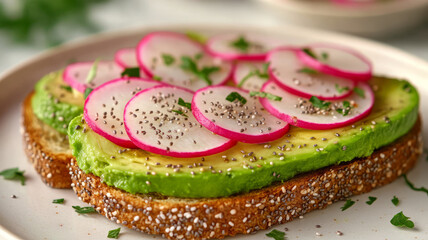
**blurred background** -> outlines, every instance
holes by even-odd
[[[352,4],[342,3],[350,0],[0,0],[0,74],[14,66],[49,48],[55,47],[65,42],[77,40],[96,33],[139,27],[173,24],[250,25],[261,27],[276,27],[288,24],[339,31],[374,39],[391,45],[428,60],[428,0],[375,0],[360,4]]]

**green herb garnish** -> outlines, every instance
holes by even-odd
[[[98,65],[98,64],[100,60],[99,58],[97,59],[96,59],[90,69],[86,78],[86,83],[91,83],[94,79],[96,76]]]
[[[212,85],[212,81],[209,76],[212,73],[220,70],[220,68],[216,66],[206,67],[201,68],[200,70],[194,60],[190,57],[186,56],[182,56],[181,59],[182,63],[180,67],[184,70],[188,71],[194,74],[195,75],[200,79],[204,80],[208,85]]]
[[[172,110],[172,112],[174,112],[185,117],[188,117],[183,111],[179,110]]]
[[[195,54],[194,58],[196,59],[194,60],[199,60],[203,58],[204,54],[202,53],[197,53],[198,54]]]
[[[407,92],[410,92],[411,90],[411,84],[409,82],[405,82],[402,88],[404,90]]]
[[[344,211],[349,208],[356,203],[354,202],[356,201],[353,201],[349,199],[345,202],[345,203],[343,207],[341,207],[341,210]]]
[[[238,39],[232,42],[231,43],[230,45],[238,50],[243,53],[247,53],[251,44],[251,43],[246,40],[244,36],[240,36]]]
[[[281,101],[282,99],[283,98],[269,93],[256,91],[252,91],[251,93],[250,91],[250,96],[257,96],[263,98],[267,98],[271,100],[277,101]]]
[[[55,199],[51,202],[53,203],[58,204],[63,204],[64,202],[64,198],[60,198],[62,199]]]
[[[309,101],[311,102],[314,107],[322,109],[328,108],[331,104],[331,102],[326,102],[322,100],[321,100],[317,97],[316,96],[312,96]]]
[[[193,40],[202,44],[205,44],[207,41],[207,37],[204,36],[198,33],[190,31],[185,32],[186,36],[192,40]]]
[[[121,228],[116,228],[118,229],[111,230],[108,232],[108,236],[106,237],[111,238],[118,239]]]
[[[273,229],[272,231],[266,234],[266,236],[272,238],[276,240],[284,240],[285,238],[285,234],[286,236],[285,232],[279,231],[280,230]]]
[[[81,214],[85,214],[96,213],[96,210],[92,207],[84,207],[76,206],[72,206],[73,209],[75,209],[75,212]]]
[[[88,96],[94,89],[92,88],[87,87],[84,92],[84,98],[85,100]]]
[[[140,69],[139,67],[136,67],[132,68],[125,68],[125,70],[121,73],[121,77],[127,76],[130,77],[140,77]]]
[[[153,80],[158,81],[162,81],[162,78],[160,76],[154,75],[152,78]]]
[[[25,179],[24,172],[26,171],[21,171],[17,168],[9,168],[11,169],[7,169],[0,172],[0,176],[2,176],[7,180],[19,180],[21,183],[21,185],[25,185],[26,177]]]
[[[366,201],[366,204],[371,205],[378,199],[375,197],[369,196],[368,199],[369,197],[369,201]]]
[[[356,93],[356,94],[362,98],[365,98],[365,93],[363,89],[356,87],[352,90]]]
[[[300,73],[315,74],[317,74],[320,73],[316,70],[308,67],[304,67],[298,70],[299,74]]]
[[[244,104],[248,101],[237,92],[231,92],[226,98],[226,100],[230,102],[235,102],[233,101],[237,100],[242,103],[241,104],[245,105]]]
[[[309,48],[302,48],[302,51],[314,59],[318,59],[318,58],[314,52]]]
[[[322,51],[321,56],[323,60],[328,60],[329,56],[330,55],[326,52],[323,52]]]
[[[406,183],[412,190],[417,191],[421,191],[427,193],[428,196],[428,189],[424,187],[416,188],[413,183],[409,181],[406,174],[404,174],[402,175],[405,180]]]
[[[61,88],[68,92],[72,92],[72,87],[67,85],[61,85],[60,88]]]
[[[347,116],[352,108],[349,101],[343,101],[343,108],[339,108],[335,110],[338,112],[338,113],[344,115],[342,116]]]
[[[338,93],[340,94],[345,91],[348,91],[349,89],[349,87],[341,87],[337,84],[335,84],[335,87]]]
[[[396,206],[399,204],[399,200],[395,195],[392,200],[391,198],[391,202]]]
[[[268,70],[270,63],[268,62],[269,63],[264,63],[262,66],[262,71],[258,70],[260,69],[256,69],[252,71],[251,71],[245,76],[240,81],[238,85],[238,87],[242,87],[245,82],[250,78],[254,76],[258,76],[259,78],[268,79],[269,77]]]
[[[390,222],[391,224],[398,227],[402,227],[413,228],[414,226],[414,222],[410,220],[409,221],[409,217],[405,216],[402,211],[398,213],[390,220]]]
[[[190,102],[186,102],[181,98],[179,98],[178,101],[178,105],[188,108],[190,111],[191,109],[191,104]]]
[[[175,58],[172,55],[168,54],[162,54],[162,58],[165,65],[169,66],[173,64],[175,62]]]

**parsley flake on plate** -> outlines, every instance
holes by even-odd
[[[96,213],[96,210],[92,207],[84,207],[76,206],[72,206],[73,209],[75,209],[75,212],[81,214],[85,214]]]
[[[111,238],[118,239],[121,228],[117,228],[117,229],[110,230],[108,233],[108,236],[106,237]]]
[[[341,210],[344,211],[349,208],[356,203],[354,202],[356,201],[353,201],[349,199],[345,202],[345,203],[343,207],[341,207]]]
[[[286,236],[285,232],[280,231],[275,229],[272,230],[272,231],[266,234],[266,236],[274,239],[275,240],[284,240],[285,238],[285,234]]]
[[[392,200],[391,198],[391,202],[396,206],[399,204],[399,200],[395,195]]]
[[[11,169],[6,169],[0,172],[0,176],[2,176],[7,180],[19,180],[21,183],[21,185],[25,185],[26,177],[25,179],[24,172],[26,171],[21,171],[17,168],[9,168]]]
[[[366,204],[371,205],[378,199],[375,197],[369,196],[368,199],[369,197],[369,201],[366,201]]]
[[[394,216],[390,221],[391,224],[398,227],[413,228],[414,226],[414,222],[410,220],[409,221],[409,217],[405,216],[402,211],[394,215]]]
[[[55,199],[51,202],[53,203],[58,204],[63,204],[65,200],[63,199],[65,198],[60,198],[62,199]]]

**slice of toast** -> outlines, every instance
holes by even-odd
[[[57,131],[37,118],[32,109],[31,103],[34,92],[31,92],[25,99],[22,106],[22,122],[24,146],[25,153],[34,166],[36,170],[40,175],[43,182],[44,182],[49,186],[55,188],[70,188],[71,182],[68,166],[73,157],[69,145],[67,136]]]
[[[203,239],[222,238],[239,234],[247,234],[279,224],[284,223],[313,210],[324,208],[336,201],[343,200],[351,196],[368,192],[375,188],[388,184],[412,168],[422,153],[421,120],[419,119],[412,130],[392,143],[375,151],[372,155],[341,164],[328,167],[294,177],[290,180],[261,189],[238,195],[228,197],[205,199],[192,199],[165,197],[154,194],[131,194],[103,183],[101,178],[89,173],[81,171],[73,158],[70,167],[73,189],[81,200],[92,205],[98,212],[114,222],[139,231],[151,234],[158,234],[170,239]]]

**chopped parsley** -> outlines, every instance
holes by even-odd
[[[160,76],[154,75],[152,78],[153,80],[158,81],[162,81],[162,78]]]
[[[309,101],[311,102],[314,107],[322,109],[328,108],[331,104],[331,102],[326,102],[322,100],[321,100],[317,97],[316,96],[312,96]]]
[[[341,210],[344,211],[349,208],[356,203],[354,202],[356,201],[353,201],[349,199],[345,202],[345,203],[343,207],[341,207]]]
[[[335,84],[335,87],[338,93],[340,94],[345,91],[348,91],[349,89],[349,87],[341,87],[337,84]]]
[[[121,228],[117,228],[117,229],[110,230],[108,233],[108,236],[106,237],[111,238],[118,239]]]
[[[314,59],[318,59],[318,58],[314,52],[309,48],[302,48],[302,51],[312,58]]]
[[[275,240],[284,240],[285,238],[285,234],[286,236],[285,232],[280,231],[275,229],[272,230],[272,231],[266,234],[266,236],[274,239]]]
[[[84,207],[76,206],[72,206],[73,209],[75,209],[75,212],[81,214],[97,213],[96,212],[96,210],[92,207]]]
[[[92,88],[87,87],[84,92],[84,98],[85,100],[88,96],[94,89]]]
[[[190,102],[186,102],[181,98],[179,98],[178,101],[178,105],[188,108],[190,111],[191,109],[191,104]]]
[[[123,72],[121,73],[121,77],[127,76],[130,77],[140,77],[140,69],[139,67],[136,67],[132,68],[125,68]]]
[[[196,59],[194,60],[199,60],[203,58],[204,54],[202,53],[197,53],[198,54],[195,54],[194,58]]]
[[[257,96],[263,98],[267,98],[271,100],[277,101],[281,101],[282,99],[283,98],[269,93],[256,91],[252,91],[251,93],[250,91],[250,96]]]
[[[175,58],[172,55],[168,54],[162,54],[162,58],[165,65],[169,66],[173,64],[175,62]]]
[[[365,98],[365,93],[363,89],[356,87],[352,90],[356,93],[356,94],[362,98]]]
[[[413,228],[414,226],[414,222],[410,220],[409,221],[409,217],[405,216],[402,211],[394,215],[394,216],[390,221],[391,224],[398,227],[402,227]]]
[[[60,198],[62,199],[55,199],[51,202],[53,203],[58,204],[63,204],[64,202],[64,198]]]
[[[251,43],[250,42],[246,40],[244,36],[240,36],[239,38],[234,41],[230,43],[230,45],[238,50],[243,53],[247,53],[251,45]]]
[[[320,73],[316,70],[308,67],[304,67],[298,70],[299,74],[300,73],[315,74],[317,74]]]
[[[205,44],[207,41],[207,37],[204,36],[196,32],[188,31],[185,33],[188,38],[194,41],[201,43],[201,44]]]
[[[402,90],[405,90],[407,92],[411,92],[411,84],[409,82],[405,82],[402,88],[404,89]]]
[[[188,117],[183,111],[179,110],[172,110],[172,112],[174,112],[185,117]]]
[[[366,204],[371,205],[378,199],[375,197],[369,196],[368,199],[369,197],[369,201],[366,201]]]
[[[399,204],[399,200],[395,195],[392,200],[391,198],[391,202],[396,206]]]
[[[342,116],[347,116],[352,108],[352,106],[351,106],[349,101],[343,101],[343,108],[337,108],[336,110],[338,113],[344,115]]]
[[[328,60],[329,56],[330,55],[326,52],[323,52],[322,51],[321,56],[323,60]]]
[[[21,183],[21,185],[25,185],[26,177],[25,179],[24,172],[26,171],[21,171],[17,168],[9,168],[11,169],[7,169],[0,172],[0,176],[2,176],[7,180],[19,180]]]
[[[417,191],[421,191],[427,193],[428,196],[428,189],[424,187],[416,188],[413,183],[409,181],[406,174],[404,174],[402,175],[405,180],[406,183],[412,190]]]
[[[260,69],[256,69],[252,71],[251,71],[245,76],[240,81],[238,85],[238,87],[242,87],[243,84],[250,78],[254,76],[258,76],[259,78],[268,79],[269,77],[268,70],[270,63],[268,62],[269,63],[264,63],[262,66],[262,71],[258,70]]]
[[[61,88],[68,92],[72,92],[72,87],[67,85],[61,85],[60,88]]]
[[[182,56],[181,59],[182,62],[180,67],[184,70],[192,73],[198,77],[200,79],[204,80],[208,85],[212,85],[212,81],[209,76],[212,73],[220,70],[220,68],[216,66],[206,67],[201,68],[203,69],[199,69],[197,65],[193,59],[191,57],[187,56]]]
[[[86,83],[91,83],[94,79],[96,76],[98,65],[98,64],[100,60],[99,58],[97,59],[96,59],[90,69],[86,78]]]
[[[248,101],[237,92],[231,92],[226,98],[226,100],[230,102],[235,102],[233,101],[238,100],[238,101],[242,103],[240,104],[244,104]]]

